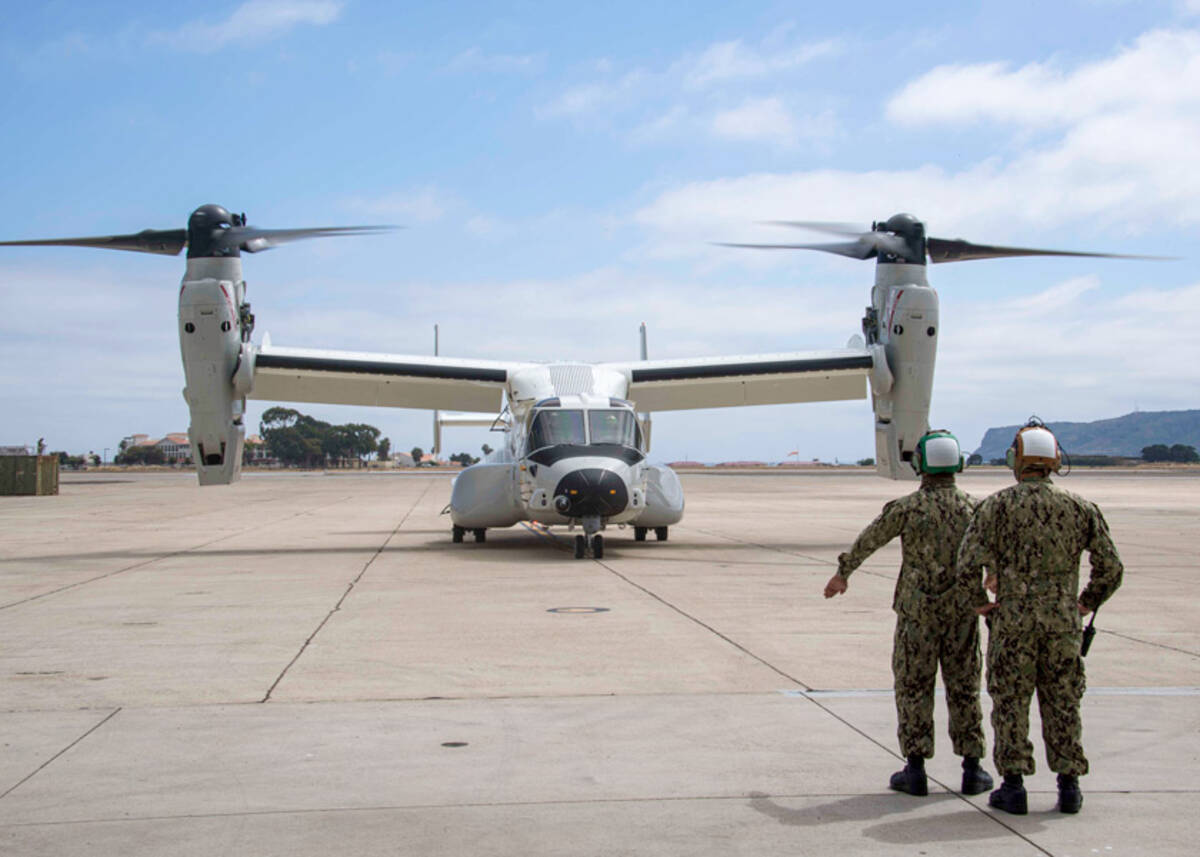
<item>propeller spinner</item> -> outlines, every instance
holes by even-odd
[[[924,265],[927,260],[936,263],[1022,256],[1063,256],[1161,260],[1168,257],[1147,256],[1092,252],[1053,250],[976,244],[960,239],[945,239],[926,236],[924,224],[911,214],[899,213],[884,221],[874,222],[868,231],[854,225],[813,221],[767,221],[772,225],[800,228],[853,239],[834,242],[787,244],[759,244],[715,242],[722,246],[758,249],[807,249],[832,253],[858,259],[877,258],[879,262]]]
[[[291,241],[312,238],[382,233],[399,227],[391,226],[362,226],[283,229],[264,229],[247,225],[245,214],[232,214],[222,206],[210,204],[198,207],[191,215],[186,229],[155,230],[147,229],[134,234],[0,242],[0,246],[70,246],[120,250],[176,256],[184,247],[188,248],[188,258],[237,257],[243,251],[251,253],[262,251]]]

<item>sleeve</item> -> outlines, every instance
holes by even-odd
[[[901,533],[905,516],[905,505],[899,500],[893,500],[885,505],[880,514],[858,536],[848,552],[841,553],[838,558],[838,574],[846,578],[873,553]]]
[[[988,603],[989,599],[983,584],[984,569],[995,569],[995,559],[988,545],[987,534],[990,528],[992,506],[985,502],[978,506],[959,546],[956,563],[959,587],[966,593],[970,607],[978,607]]]
[[[1107,600],[1120,586],[1123,578],[1123,566],[1110,535],[1107,523],[1099,509],[1090,503],[1090,536],[1086,548],[1089,553],[1091,572],[1089,581],[1078,599],[1081,604],[1091,610],[1095,610]]]

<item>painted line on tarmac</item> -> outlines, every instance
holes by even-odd
[[[603,560],[592,559],[595,563],[630,586],[638,590],[689,620],[777,674],[807,690],[808,685],[744,646],[693,614],[689,613],[652,590],[618,571]]]
[[[1200,657],[1200,653],[1177,647],[1151,641],[1124,634],[1106,629],[1097,628],[1096,630],[1103,634],[1109,635],[1132,642],[1176,652],[1187,655],[1191,657]]]
[[[266,523],[259,523],[218,537],[205,542],[165,553],[124,567],[15,601],[0,605],[0,610],[5,610],[65,592],[169,559],[195,552],[214,544],[231,539],[248,532],[261,530],[279,523],[345,502],[354,497],[345,497],[338,500],[288,515]],[[30,557],[29,560],[36,560],[40,557]]]
[[[354,579],[350,581],[345,591],[310,636],[306,639],[297,652],[267,690],[264,696],[259,702],[264,703],[271,701],[272,694],[291,669],[302,656],[315,638],[330,620],[339,610],[374,562],[382,553],[426,495],[433,482],[424,489],[377,550],[367,561]]]
[[[0,794],[0,799],[3,799],[35,776],[107,723],[123,709],[118,707],[58,752],[41,764],[37,768],[15,784]]]

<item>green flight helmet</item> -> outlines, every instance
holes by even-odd
[[[919,440],[914,457],[917,471],[922,474],[960,473],[964,468],[965,460],[956,437],[948,430],[935,430],[927,433]]]

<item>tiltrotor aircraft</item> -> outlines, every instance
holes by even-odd
[[[910,462],[917,442],[927,430],[939,324],[937,294],[926,281],[926,263],[1034,255],[1109,256],[1115,255],[989,246],[926,236],[921,221],[901,213],[864,231],[840,224],[782,221],[777,224],[836,234],[843,239],[832,243],[728,246],[768,249],[812,249],[876,262],[875,282],[859,336],[843,349],[670,360],[647,360],[643,330],[642,360],[594,364],[513,362],[291,348],[250,340],[254,326],[240,256],[299,239],[374,233],[389,228],[365,226],[271,230],[248,226],[245,217],[208,204],[192,212],[187,228],[98,237],[0,242],[4,245],[82,246],[175,255],[187,247],[187,261],[179,297],[178,325],[190,417],[189,436],[200,485],[228,484],[240,478],[246,399],[434,409],[436,433],[443,425],[495,423],[505,431],[505,444],[455,478],[449,506],[453,541],[461,542],[468,531],[480,542],[488,529],[528,521],[582,528],[575,538],[575,557],[604,555],[603,531],[608,524],[631,526],[638,541],[653,530],[660,541],[683,515],[684,500],[679,479],[669,467],[648,463],[652,411],[861,399],[869,386],[875,419],[876,470],[892,480],[916,477]],[[441,415],[442,410],[476,413]]]

